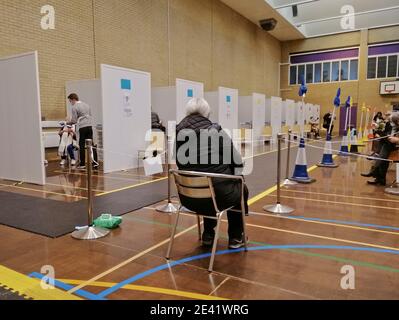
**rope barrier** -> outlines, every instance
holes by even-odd
[[[355,157],[364,158],[368,160],[374,160],[378,161],[379,159],[380,161],[393,162],[390,160],[377,157],[373,157],[368,155],[362,154],[358,154],[347,152],[346,155],[354,156]],[[317,146],[311,145],[306,145],[309,147],[314,149],[323,150],[323,152],[325,148]],[[334,153],[338,154],[342,154],[343,153],[339,150],[336,150],[332,149],[331,151]],[[291,143],[295,144],[299,146],[300,144],[300,142],[292,141]]]

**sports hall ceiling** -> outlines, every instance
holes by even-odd
[[[274,18],[278,21],[276,28],[269,33],[281,41],[293,40],[346,32],[363,29],[369,29],[387,26],[399,25],[399,0],[220,0],[250,20],[259,25],[259,21],[263,19]],[[293,14],[296,8],[297,13]]]

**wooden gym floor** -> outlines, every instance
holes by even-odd
[[[310,185],[299,185],[282,189],[282,202],[296,209],[291,216],[278,216],[264,212],[262,206],[276,202],[275,187],[259,195],[251,195],[250,208],[251,214],[247,220],[250,252],[227,252],[226,221],[222,226],[222,238],[219,243],[220,254],[216,257],[214,273],[209,274],[207,270],[209,258],[199,256],[210,251],[201,247],[198,237],[195,218],[187,216],[182,217],[170,265],[164,258],[174,217],[156,212],[152,206],[125,215],[122,227],[112,232],[110,236],[96,241],[77,241],[68,236],[53,240],[0,225],[0,285],[7,285],[32,299],[51,298],[58,299],[186,299],[399,299],[399,198],[385,194],[384,188],[366,185],[366,179],[359,176],[361,172],[367,171],[370,162],[356,158],[336,158],[341,167],[334,169],[316,168],[310,174],[318,181]],[[41,289],[36,280],[27,277],[39,278],[42,266],[53,266],[58,290],[51,292]],[[341,280],[345,275],[340,270],[345,266],[353,266],[355,273],[355,290],[345,290],[341,288]],[[389,181],[393,180],[393,172],[389,172]]]

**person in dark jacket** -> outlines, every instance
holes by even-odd
[[[203,98],[194,98],[187,104],[187,116],[177,125],[176,132],[177,136],[176,145],[176,160],[179,170],[213,173],[231,175],[236,175],[241,174],[243,167],[243,162],[241,156],[234,146],[231,139],[219,124],[214,124],[209,120],[210,112],[209,104]],[[244,246],[242,217],[241,213],[241,182],[236,180],[217,179],[213,179],[218,209],[223,210],[234,207],[233,211],[227,211],[229,226],[228,230],[229,238],[229,249],[236,249]],[[214,209],[212,204],[201,199],[186,198],[181,196],[182,205],[190,210],[207,215],[214,215]],[[204,231],[202,240],[204,246],[212,246],[215,233],[216,220],[210,219],[204,219]],[[244,184],[245,213],[248,214],[248,189]]]
[[[160,119],[157,113],[152,111],[151,114],[152,129],[160,130],[164,132],[166,132],[166,128],[165,128],[160,120]]]

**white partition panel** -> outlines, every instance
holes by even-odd
[[[271,123],[273,135],[273,140],[277,141],[277,134],[281,132],[282,122],[282,99],[279,97],[271,97]]]
[[[145,150],[147,144],[145,140],[146,133],[151,130],[151,73],[127,69],[106,65],[101,65],[102,100],[103,104],[103,132],[104,154],[104,172],[106,173],[134,168],[137,166],[137,156],[139,150]]]
[[[271,98],[267,98],[265,102],[265,124],[269,126],[271,126]]]
[[[296,103],[297,109],[297,123],[300,127],[301,128],[301,132],[303,132],[305,123],[305,110],[304,106],[302,102],[298,102]]]
[[[295,115],[296,115],[295,111],[296,107],[295,102],[292,100],[287,100],[285,101],[286,105],[286,125],[292,128],[295,125],[296,121]]]
[[[186,106],[189,101],[193,98],[204,98],[204,87],[203,83],[191,81],[180,79],[176,79],[176,118],[177,124],[186,117]]]
[[[35,184],[45,185],[44,152],[42,135],[41,120],[40,90],[38,66],[38,57],[37,52],[33,52],[12,57],[4,58],[0,58],[0,134],[2,142],[2,146],[0,154],[0,178],[16,181],[22,181]]]
[[[314,123],[320,123],[320,119],[321,115],[320,116],[321,109],[320,105],[313,105],[312,110],[311,118],[310,120]]]
[[[263,129],[265,125],[265,119],[266,107],[265,109],[266,101],[266,96],[263,94],[254,93],[252,97],[253,104],[252,113],[252,120],[253,138],[256,142],[261,140],[261,136],[263,133]]]
[[[253,116],[253,97],[251,96],[240,96],[239,99],[239,107],[238,105],[239,113],[238,111],[239,116],[239,118],[238,116],[240,126],[242,126],[246,125],[250,123],[252,124]]]
[[[219,89],[219,123],[223,129],[229,130],[232,134],[233,130],[234,130],[239,128],[238,119],[238,89],[233,89],[221,87]]]
[[[307,124],[311,122],[311,119],[313,111],[313,104],[307,103],[305,107],[305,121]]]
[[[281,116],[282,123],[286,125],[286,119],[287,107],[287,103],[284,99],[282,102],[282,118]]]

